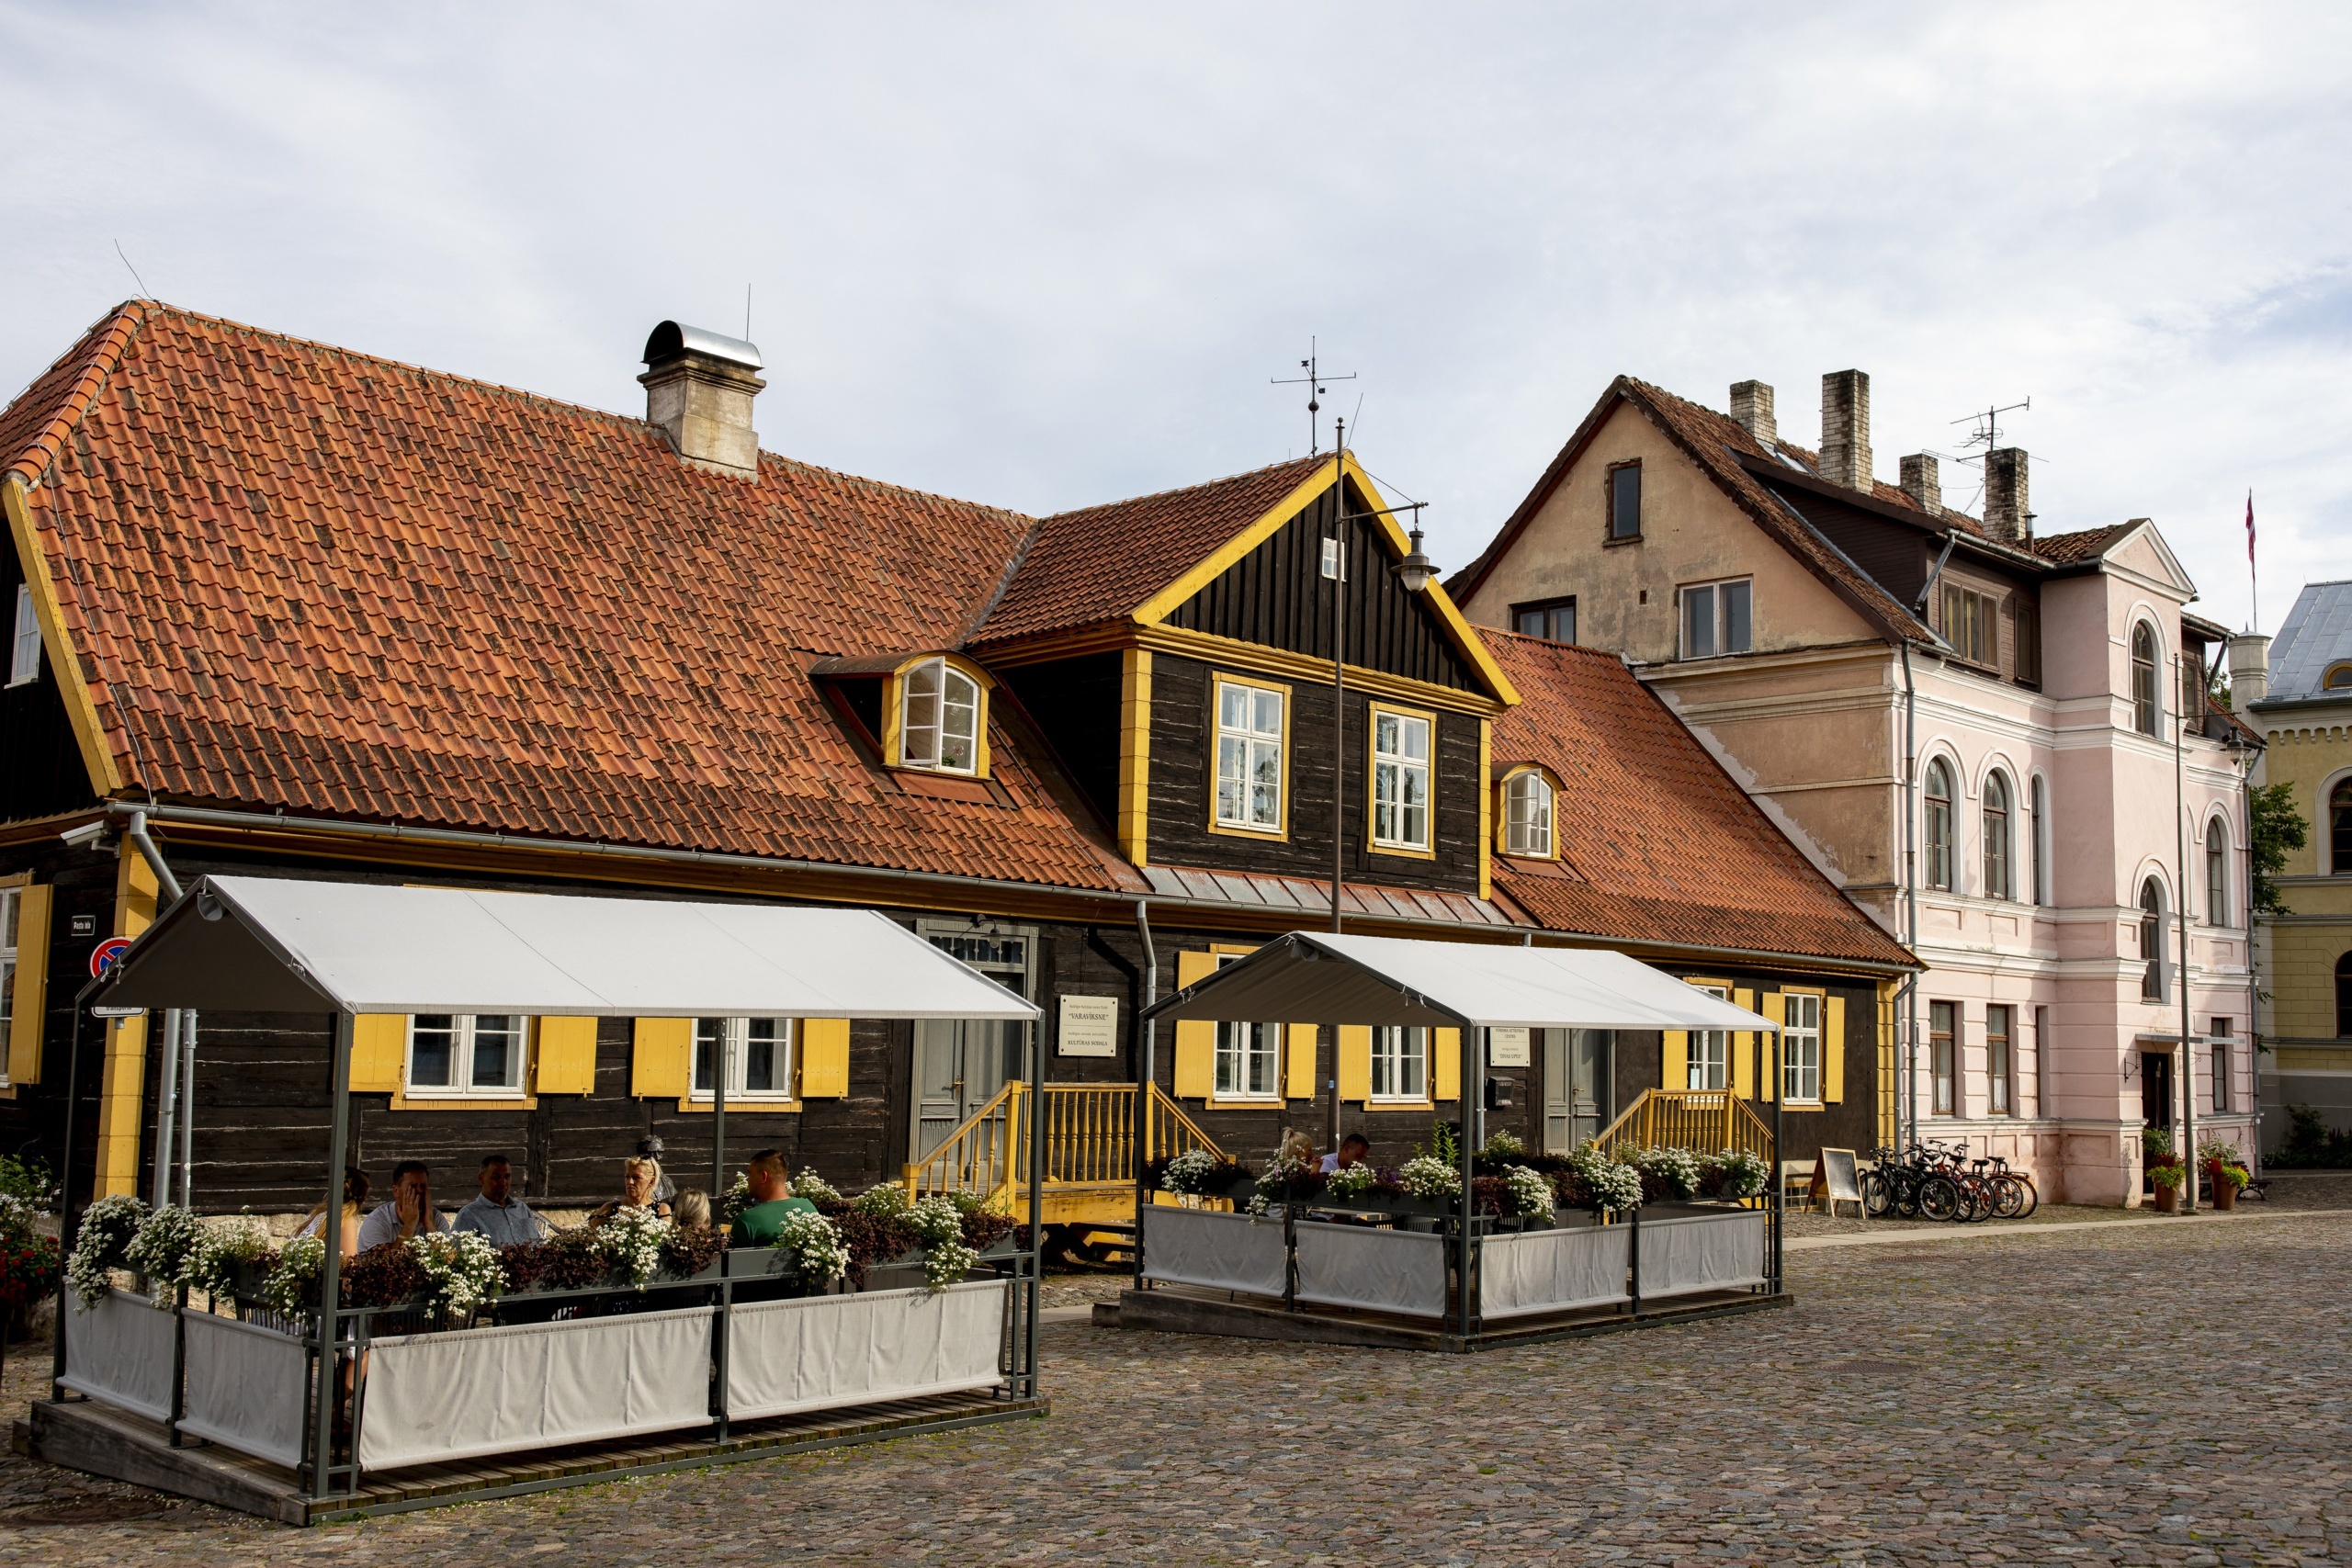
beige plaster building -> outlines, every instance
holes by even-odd
[[[2235,704],[2267,743],[2260,782],[2290,784],[2297,808],[2312,826],[2305,848],[2276,880],[2289,915],[2264,918],[2256,949],[2268,998],[2260,1026],[2271,1051],[2262,1058],[2263,1145],[2273,1149],[2287,1134],[2289,1106],[2310,1105],[2335,1129],[2352,1130],[2352,581],[2305,585],[2275,641],[2256,635],[2233,639],[2231,651]]]
[[[1903,457],[1898,485],[1873,477],[1867,376],[1849,370],[1823,378],[1821,451],[1780,440],[1771,387],[1743,381],[1723,414],[1627,378],[1614,381],[1483,554],[1449,585],[1475,621],[1617,651],[1668,700],[1838,884],[1930,966],[1896,1008],[1902,1034],[1899,1135],[1953,1139],[2033,1170],[2045,1198],[2138,1203],[2143,1124],[2152,1122],[2250,1145],[2254,1137],[2244,773],[2256,749],[2251,731],[2205,701],[2208,649],[2227,632],[2188,613],[2197,590],[2150,521],[2037,536],[2022,450],[1988,452],[1982,518],[1944,505],[1935,456]]]

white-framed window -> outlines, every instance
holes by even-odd
[[[1687,1088],[1695,1090],[1723,1090],[1729,1086],[1729,1032],[1725,1031],[1690,1031],[1688,1034]],[[1704,985],[1694,987],[1719,999],[1730,1001],[1730,990],[1722,986]]]
[[[1281,1023],[1223,1021],[1217,1023],[1215,1063],[1215,1093],[1218,1099],[1274,1100],[1280,1099],[1280,1072],[1284,1029]]]
[[[1276,833],[1283,831],[1287,699],[1286,691],[1219,678],[1216,682],[1216,825],[1243,831]]]
[[[2015,1010],[2007,1005],[1993,1004],[1986,1007],[1985,1038],[1987,1114],[2007,1115],[2016,1113],[2014,1089],[2016,1055],[2013,1032]]]
[[[28,584],[19,583],[16,592],[8,685],[13,686],[28,683],[37,679],[40,671],[41,652],[40,637],[32,592]]]
[[[1752,650],[1752,581],[1741,579],[1684,586],[1680,589],[1683,660],[1698,660]]]
[[[1783,1095],[1789,1103],[1819,1103],[1821,1100],[1822,1030],[1822,998],[1816,995],[1792,992],[1783,994],[1784,1028],[1781,1038],[1783,1082]]]
[[[2011,836],[2012,799],[2006,774],[1996,770],[1986,775],[1982,792],[1980,833],[1983,865],[1983,895],[1988,898],[2007,899],[2014,897]]]
[[[2232,1021],[2230,1018],[2217,1016],[2212,1019],[2211,1032],[2211,1109],[2216,1113],[2224,1113],[2233,1110],[2232,1094],[2232,1059],[2233,1055]]]
[[[17,887],[0,888],[0,1087],[6,1087],[6,1043],[11,1036],[17,964],[21,889]]]
[[[524,1015],[417,1015],[410,1018],[406,1092],[411,1098],[511,1098],[522,1095],[528,1022]]]
[[[1373,841],[1377,847],[1425,852],[1430,848],[1430,760],[1432,722],[1427,717],[1376,708],[1373,709]]]
[[[1530,769],[1512,774],[1505,784],[1505,853],[1547,859],[1554,854],[1555,802],[1555,793],[1549,780],[1541,772]]]
[[[780,1100],[792,1099],[792,1020],[778,1018],[724,1017],[695,1020],[695,1050],[691,1100],[707,1100],[714,1099],[714,1073],[723,1042],[727,1073],[727,1094],[729,1100]]]
[[[1423,1027],[1379,1026],[1371,1029],[1371,1062],[1370,1100],[1424,1101],[1429,1098],[1429,1031]]]
[[[942,659],[933,659],[910,668],[903,676],[900,762],[906,767],[970,774],[978,771],[981,703],[979,686],[970,676]]]

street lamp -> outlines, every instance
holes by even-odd
[[[1422,530],[1416,526],[1410,532],[1411,549],[1408,555],[1394,568],[1406,590],[1414,593],[1423,592],[1436,576],[1438,571],[1422,549]]]

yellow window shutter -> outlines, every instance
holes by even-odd
[[[1174,1094],[1181,1099],[1208,1099],[1214,1091],[1215,1077],[1216,1023],[1205,1020],[1176,1022],[1173,1066]],[[1207,952],[1180,951],[1177,954],[1177,976],[1179,989],[1191,986],[1213,973],[1216,966],[1216,955]]]
[[[400,1093],[402,1086],[409,1022],[407,1015],[363,1014],[355,1016],[349,1086],[354,1092]]]
[[[1824,1001],[1822,1029],[1821,1093],[1826,1103],[1841,1102],[1843,1098],[1845,1056],[1845,1003],[1843,998],[1830,994]]]
[[[18,893],[17,960],[11,999],[12,1018],[9,1037],[6,1043],[8,1083],[19,1085],[40,1082],[53,887],[47,885],[28,885]]]
[[[1689,1084],[1689,1035],[1687,1031],[1668,1030],[1662,1032],[1661,1088],[1671,1090],[1686,1089]]]
[[[1462,1030],[1456,1028],[1433,1028],[1430,1035],[1431,1098],[1439,1101],[1458,1100],[1461,1097]]]
[[[846,1098],[849,1092],[851,1021],[846,1019],[803,1019],[797,1023],[799,1039],[799,1098]]]
[[[1338,1096],[1342,1100],[1363,1101],[1369,1098],[1371,1078],[1371,1031],[1369,1026],[1341,1026],[1337,1029]]]
[[[1758,1042],[1762,1072],[1759,1099],[1769,1103],[1778,1099],[1781,1081],[1780,1048],[1780,1035],[1771,1032],[1758,1032],[1755,1037]],[[1770,1019],[1785,1021],[1783,996],[1778,992],[1765,992],[1754,1002],[1755,1010]]]
[[[1748,1032],[1734,1032],[1728,1037],[1727,1048],[1729,1058],[1731,1091],[1739,1099],[1754,1099],[1756,1094],[1754,1035]]]
[[[694,1020],[686,1018],[640,1018],[635,1019],[632,1060],[631,1093],[638,1098],[685,1098],[690,1094]]]
[[[1285,1098],[1295,1100],[1313,1100],[1316,1096],[1316,1072],[1318,1031],[1317,1025],[1309,1023],[1286,1025]]]
[[[594,1017],[548,1017],[537,1019],[537,1054],[534,1082],[536,1093],[589,1094],[594,1092],[596,1060],[597,1019]]]

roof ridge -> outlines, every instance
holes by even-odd
[[[4,415],[74,357],[84,344],[99,342],[54,414],[23,448],[24,456],[0,455],[9,459],[6,472],[17,474],[28,490],[36,486],[62,450],[63,441],[85,416],[131,341],[145,328],[145,310],[156,302],[136,298],[124,301],[93,322],[72,346],[34,377],[0,411]],[[27,458],[35,452],[43,454],[41,460],[28,467]]]
[[[1252,479],[1294,466],[1317,466],[1331,461],[1334,455],[1315,454],[1304,458],[1292,458],[1197,482],[1113,500],[1048,514],[1039,521],[1046,523],[1061,521],[1112,508],[1133,505],[1210,489],[1219,485]]]

